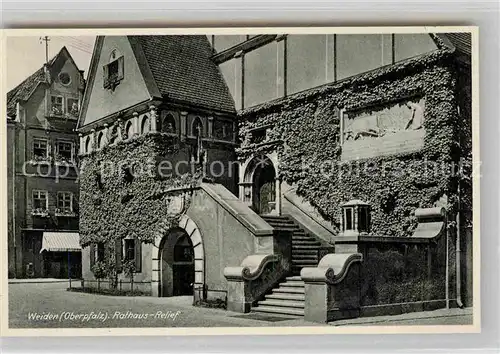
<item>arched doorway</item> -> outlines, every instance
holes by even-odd
[[[266,159],[267,160],[262,160],[262,164],[258,165],[254,173],[253,180],[253,186],[254,190],[253,195],[254,197],[252,203],[254,210],[260,214],[273,214],[276,210],[276,172],[270,160]]]
[[[195,263],[194,250],[192,242],[185,230],[177,228],[169,231],[160,244],[160,263],[161,267],[160,288],[160,296],[167,297],[172,296],[193,295],[193,287],[195,279]]]
[[[193,284],[190,288],[190,294],[194,294],[195,300],[199,299],[204,296],[205,282],[205,256],[202,235],[198,227],[194,221],[185,214],[179,220],[178,227],[172,228],[166,226],[159,225],[159,231],[155,238],[154,245],[155,251],[152,252],[152,273],[151,277],[152,285],[152,296],[168,297],[174,295],[174,268],[177,275],[175,279],[179,279],[188,267],[188,264],[181,264],[187,260],[180,257],[175,257],[175,251],[184,253],[186,249],[192,249],[193,261],[193,265],[187,273],[194,272],[194,282],[189,279],[185,283]],[[183,239],[187,234],[188,240]],[[171,223],[165,220],[164,223]]]

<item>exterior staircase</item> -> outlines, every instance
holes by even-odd
[[[290,218],[285,216],[281,216],[261,215],[261,217],[277,231],[292,232],[292,238],[291,275],[281,282],[262,300],[257,302],[257,306],[251,308],[251,312],[258,313],[266,313],[268,316],[273,314],[281,317],[298,318],[304,316],[305,289],[304,283],[300,277],[300,272],[303,267],[316,267],[319,261],[320,255],[320,249],[327,247],[326,243],[307,233]]]

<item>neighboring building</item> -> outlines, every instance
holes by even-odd
[[[8,192],[9,203],[8,222],[8,263],[9,277],[68,277],[68,261],[72,277],[81,277],[81,248],[78,243],[78,200],[79,188],[77,178],[77,136],[75,129],[84,88],[83,72],[79,70],[65,46],[57,55],[7,94]]]
[[[370,311],[383,304],[419,302],[439,307],[447,300],[471,306],[472,283],[471,180],[441,173],[429,175],[422,168],[422,162],[456,164],[471,155],[470,34],[373,34],[359,35],[155,36],[99,37],[95,47],[79,127],[82,165],[80,226],[83,251],[83,276],[92,285],[94,267],[100,260],[117,279],[126,280],[123,265],[131,260],[136,266],[135,286],[157,297],[194,293],[196,301],[225,297],[231,310],[252,310],[301,316],[307,302],[301,269],[315,267],[325,253],[361,253],[365,258],[362,265],[359,306]],[[166,177],[157,172],[163,162],[192,162],[195,169]],[[389,173],[399,169],[403,175],[348,173],[361,164],[382,165]],[[134,174],[140,164],[155,167],[154,174]],[[446,207],[449,224],[445,232],[442,215],[431,208]],[[225,166],[215,173],[206,166]],[[235,134],[236,118],[239,126],[238,140]],[[201,169],[206,179],[198,178]],[[409,168],[418,168],[413,176]]]

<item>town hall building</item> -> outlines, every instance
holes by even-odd
[[[472,213],[471,182],[467,163],[471,157],[471,110],[470,35],[465,33],[421,34],[242,35],[188,36],[102,36],[96,41],[78,125],[80,144],[80,237],[84,283],[90,286],[123,286],[155,296],[193,295],[196,303],[224,300],[228,310],[295,317],[324,322],[340,318],[472,304]]]

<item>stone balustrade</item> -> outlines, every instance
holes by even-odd
[[[361,263],[363,259],[362,255],[358,253],[348,254],[338,254],[332,253],[325,256],[321,259],[317,267],[309,268],[303,268],[301,272],[301,277],[305,284],[305,303],[304,312],[306,321],[325,323],[337,319],[358,317],[360,312]]]

